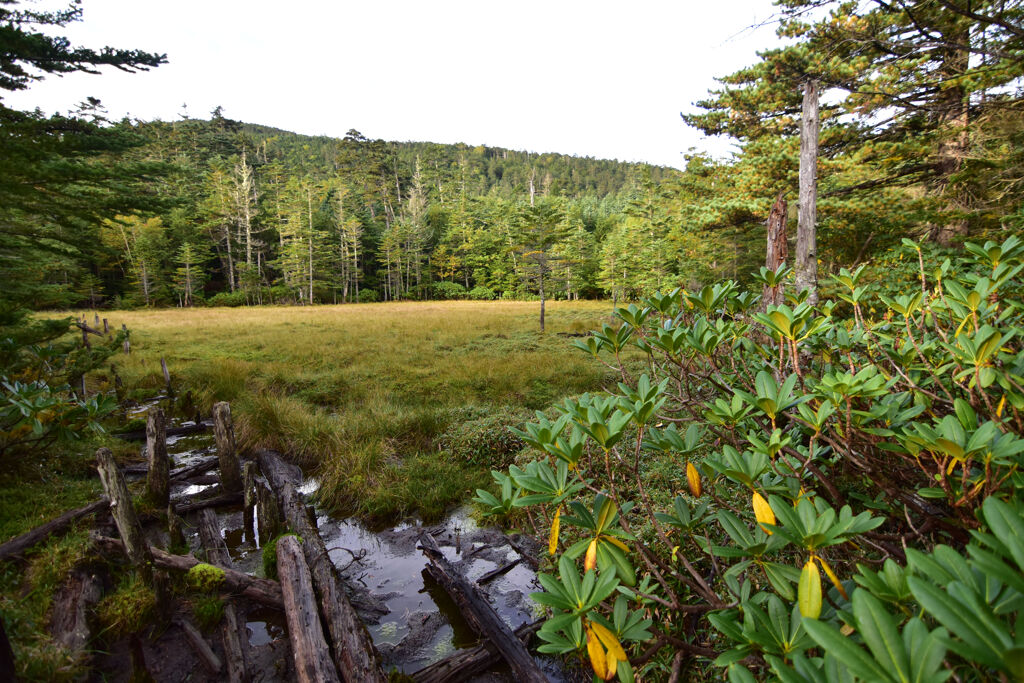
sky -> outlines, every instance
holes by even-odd
[[[681,167],[690,147],[723,157],[732,149],[730,141],[707,138],[679,118],[715,86],[715,79],[756,61],[756,51],[777,44],[773,26],[752,28],[771,19],[771,0],[670,1],[518,0],[514,2],[435,0],[290,1],[182,0],[164,4],[148,0],[83,0],[83,20],[58,31],[76,45],[97,48],[107,45],[167,54],[168,63],[149,72],[128,74],[107,68],[101,75],[50,76],[20,93],[5,94],[5,103],[16,108],[66,112],[89,96],[99,97],[112,118],[176,119],[186,104],[189,117],[205,118],[219,105],[226,117],[312,135],[342,136],[353,127],[370,138],[477,144],[540,152],[553,152]],[[23,5],[60,6],[48,0]]]

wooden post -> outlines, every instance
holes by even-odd
[[[181,518],[176,513],[173,505],[168,504],[167,509],[169,544],[168,550],[186,548],[186,543],[183,531]]]
[[[170,374],[168,368],[165,358],[161,356],[160,362],[163,375],[165,380],[166,392],[168,396],[173,398],[174,394],[171,382]]]
[[[263,545],[281,533],[282,524],[277,501],[273,493],[262,484],[256,484],[255,493],[255,499],[257,510],[259,537]]]
[[[818,84],[813,78],[805,82],[801,123],[801,136],[799,178],[799,207],[795,267],[795,288],[798,293],[810,289],[808,301],[813,304],[818,302],[817,283],[816,211],[817,188],[816,179],[818,148],[819,120]]]
[[[285,536],[277,541],[277,568],[285,606],[285,613],[297,678],[301,683],[338,682],[339,678],[323,635],[323,628],[318,614],[311,575],[299,543],[294,536]]]
[[[148,412],[146,432],[148,466],[147,475],[147,493],[154,504],[164,507],[168,505],[170,497],[169,474],[170,469],[167,448],[166,425],[166,418],[162,408],[154,407]]]
[[[98,314],[99,313],[94,313],[94,326],[98,328],[100,324],[100,318]]]
[[[243,488],[243,526],[246,534],[251,537],[253,536],[254,511],[256,500],[256,463],[252,461],[247,461],[242,468]]]
[[[125,548],[125,552],[131,562],[140,572],[147,583],[151,582],[153,558],[131,499],[129,491],[124,479],[117,467],[111,451],[106,448],[99,448],[96,453],[100,478],[109,500],[109,506]]]
[[[222,640],[228,671],[228,680],[234,683],[249,680],[243,651],[240,638],[239,621],[236,606],[230,602],[224,604],[224,614],[221,626]],[[229,567],[232,563],[218,526],[215,513],[209,508],[200,511],[200,536],[207,555],[208,562],[221,567]]]
[[[87,349],[92,348],[88,338],[88,331],[83,321],[81,328],[82,334],[83,347]]]
[[[129,333],[127,326],[123,322],[122,326],[122,330],[125,334],[123,345],[123,352],[126,354],[130,354],[131,350],[131,346],[130,342]]]
[[[104,318],[102,319],[104,334],[109,336],[109,331],[110,333],[109,327],[108,318]]]
[[[511,668],[518,683],[543,683],[548,680],[527,650],[475,586],[454,570],[430,534],[424,534],[421,539],[421,547],[429,560],[426,570],[450,595],[471,627],[485,640],[493,644]]]
[[[788,258],[788,247],[786,226],[787,212],[787,204],[784,198],[784,193],[780,192],[771,209],[767,223],[767,231],[766,268],[773,271],[779,268]],[[784,303],[784,288],[781,284],[775,287],[765,287],[763,294],[763,306],[778,305]]]
[[[242,488],[242,483],[235,443],[230,407],[227,402],[218,402],[213,407],[214,429],[217,448],[222,486],[226,492],[239,492]]]
[[[316,527],[310,520],[296,488],[301,481],[301,471],[272,451],[258,450],[257,455],[261,469],[281,503],[285,518],[292,530],[302,538],[302,548],[311,570],[322,616],[330,636],[332,650],[337,668],[347,683],[383,683],[388,680],[380,667],[372,641],[365,627],[357,616],[342,587],[325,545]]]

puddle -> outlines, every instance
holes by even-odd
[[[424,571],[428,561],[416,545],[424,530],[432,534],[446,557],[471,581],[520,557],[507,543],[501,531],[479,526],[466,506],[449,514],[441,523],[424,527],[420,520],[411,520],[383,530],[373,530],[353,519],[336,519],[317,509],[317,523],[330,557],[344,579],[351,600],[368,629],[386,667],[409,674],[460,649],[479,645],[479,640],[446,592]],[[500,616],[513,629],[535,619],[529,594],[539,589],[535,573],[523,562],[481,587]],[[240,506],[217,509],[218,520],[234,569],[262,576],[262,550],[257,529],[244,529]],[[282,612],[254,604],[247,611],[246,626],[251,647],[260,647],[288,637]],[[191,466],[215,453],[212,432],[168,439],[175,467]],[[557,659],[537,658],[552,681],[566,680]],[[194,495],[210,488],[214,484],[196,483],[182,487],[179,495]],[[308,500],[320,486],[317,480],[309,477],[299,490]],[[187,529],[191,547],[199,547],[197,528]],[[512,681],[507,670],[499,667],[491,672]],[[138,408],[135,413],[143,414],[149,405]]]

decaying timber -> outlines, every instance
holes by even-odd
[[[277,569],[283,595],[290,642],[297,676],[300,683],[330,683],[340,681],[323,633],[323,629],[315,601],[311,574],[298,540],[293,536],[283,536],[277,542]]]

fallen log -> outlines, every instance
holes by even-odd
[[[108,502],[105,497],[78,509],[69,511],[54,519],[0,545],[0,562],[19,554],[41,542],[52,534],[64,531],[75,521],[86,516],[106,509]]]
[[[211,428],[204,423],[199,423],[190,425],[168,428],[166,431],[166,437],[179,436],[185,436],[203,432]],[[136,430],[132,431],[112,434],[116,438],[129,441],[141,441],[146,439],[146,434],[145,430]]]
[[[49,630],[55,641],[71,652],[72,656],[76,658],[84,653],[91,638],[88,615],[91,610],[98,602],[102,593],[102,583],[98,575],[84,567],[75,567],[54,595],[50,615],[50,625]]]
[[[509,665],[518,683],[544,683],[547,678],[527,650],[475,586],[456,571],[444,556],[433,537],[428,532],[421,537],[420,546],[430,562],[426,567],[428,574],[447,591],[470,626],[487,642],[493,645]]]
[[[429,665],[411,674],[411,678],[417,683],[459,683],[486,671],[503,659],[495,646],[487,641],[478,647],[459,650],[444,659]],[[542,626],[544,619],[520,626],[514,634],[525,646],[533,635]]]
[[[478,585],[483,585],[508,572],[522,562],[524,558],[520,557],[479,577],[476,581]]]
[[[186,618],[180,617],[174,621],[182,629],[204,667],[210,674],[217,674],[221,671],[222,665],[221,661],[213,651],[209,644],[196,627]]]
[[[295,465],[288,463],[277,453],[267,450],[258,450],[256,454],[262,471],[280,502],[286,520],[291,528],[302,540],[302,546],[319,598],[321,616],[329,632],[335,665],[348,683],[364,682],[384,683],[387,679],[382,670],[370,636],[342,589],[332,561],[315,525],[310,520],[297,489],[302,479],[301,471]]]
[[[277,569],[283,593],[288,631],[297,677],[301,683],[338,682],[339,678],[327,644],[315,601],[312,578],[300,545],[295,536],[284,536],[277,541]]]
[[[246,665],[245,656],[240,637],[239,620],[236,605],[226,601],[221,624],[222,641],[228,672],[228,680],[234,683],[243,683],[249,680]],[[201,510],[199,525],[200,537],[207,554],[207,559],[210,564],[223,567],[230,566],[231,560],[226,546],[221,535],[215,514],[208,508]]]
[[[280,586],[278,582],[249,575],[223,566],[218,566],[224,573],[224,587],[232,593],[277,609],[283,609],[283,600]],[[156,568],[185,572],[202,562],[191,555],[174,555],[155,547],[150,548]],[[93,545],[105,555],[124,554],[124,544],[118,539],[94,534],[92,538]]]
[[[243,498],[242,493],[229,493],[222,494],[205,499],[187,503],[177,503],[173,505],[174,511],[179,515],[211,508],[232,505],[236,505],[242,502]]]

